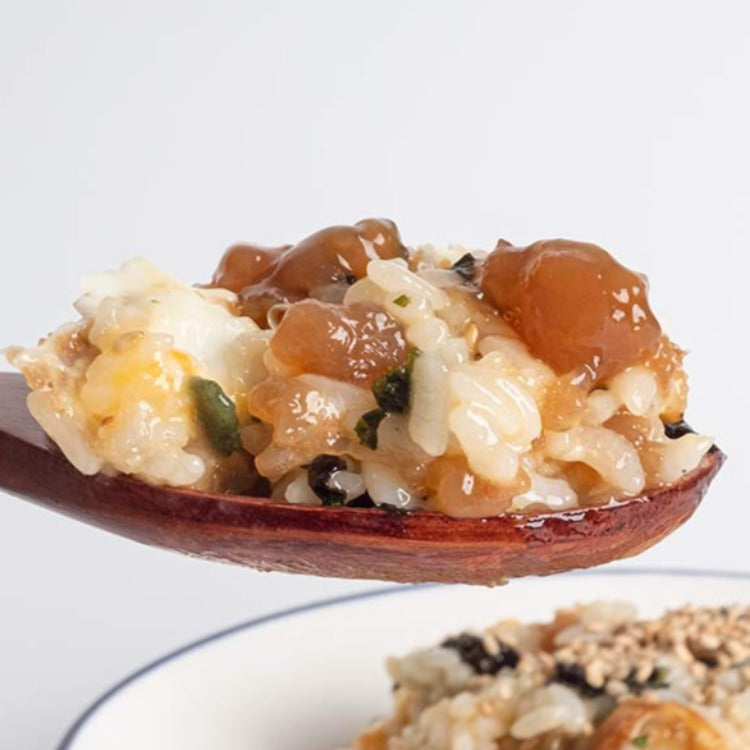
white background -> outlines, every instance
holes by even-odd
[[[520,244],[551,235],[597,241],[652,279],[652,304],[674,339],[691,350],[691,423],[715,436],[731,458],[693,522],[633,564],[748,569],[750,459],[743,433],[749,414],[748,295],[750,220],[750,12],[744,2],[260,2],[3,0],[0,17],[0,344],[29,343],[69,316],[80,275],[142,253],[188,281],[206,280],[225,245],[242,238],[275,244],[292,241],[322,226],[380,214],[396,219],[406,242],[460,242],[489,249],[500,235]],[[205,563],[134,545],[0,494],[0,749],[51,748],[76,713],[109,684],[141,663],[209,631],[282,606],[374,585],[268,575]]]

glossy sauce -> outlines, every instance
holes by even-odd
[[[658,472],[661,456],[658,443],[653,442],[655,437],[653,433],[653,424],[651,420],[623,412],[619,412],[606,422],[605,426],[624,436],[631,442],[638,452],[640,460],[647,477],[654,477]]]
[[[496,515],[508,511],[514,496],[528,490],[528,481],[522,476],[517,483],[501,488],[481,478],[471,471],[465,458],[460,456],[443,456],[432,462],[428,468],[426,483],[431,493],[427,509],[459,517],[479,517]]]
[[[591,385],[606,379],[625,367],[641,360],[657,345],[662,330],[647,303],[647,283],[643,277],[623,267],[601,248],[595,245],[564,240],[545,240],[520,249],[502,241],[488,257],[482,270],[480,286],[487,299],[499,309],[524,340],[533,354],[548,364],[559,374],[571,373]]]
[[[387,219],[365,219],[352,226],[333,226],[314,233],[293,246],[267,248],[251,245],[235,245],[226,252],[213,278],[213,285],[229,289],[239,294],[242,313],[251,317],[261,326],[267,327],[267,312],[274,304],[297,301],[310,297],[340,302],[347,287],[366,275],[367,264],[374,259],[407,258],[408,252],[402,244],[396,225]]]
[[[268,247],[245,243],[238,243],[227,249],[222,257],[218,266],[212,277],[212,286],[224,288],[238,294],[247,287],[257,283],[270,274],[284,252],[292,246]]]
[[[606,251],[595,245],[564,240],[548,240],[519,249],[502,240],[482,264],[476,260],[477,282],[449,284],[442,289],[449,302],[440,313],[454,330],[463,331],[472,348],[480,338],[493,336],[520,337],[533,355],[546,363],[560,376],[545,386],[539,405],[544,430],[564,431],[578,425],[590,390],[630,365],[641,364],[656,373],[670,422],[680,419],[687,389],[681,367],[683,353],[665,337],[649,307],[646,279],[617,263]],[[374,303],[342,304],[346,288],[365,275],[370,260],[408,257],[395,225],[388,220],[368,219],[351,226],[328,227],[294,245],[271,248],[237,244],[226,252],[213,278],[213,284],[239,293],[242,312],[268,327],[268,311],[279,303],[295,303],[275,308],[271,323],[277,326],[269,343],[273,358],[281,365],[284,376],[256,386],[250,400],[251,412],[274,427],[275,442],[304,462],[315,455],[341,449],[338,418],[302,384],[284,379],[302,373],[321,375],[370,390],[375,379],[405,362],[408,348],[403,326],[381,306]],[[388,459],[428,496],[430,509],[458,516],[494,515],[509,510],[514,496],[530,488],[525,473],[501,489],[471,472],[463,456],[446,455],[415,467],[407,451],[404,463],[398,455]],[[655,473],[660,455],[652,445],[652,421],[618,413],[606,425],[633,443],[648,474]],[[598,473],[585,464],[572,461],[558,470],[578,495],[581,506],[598,502],[606,489]],[[293,457],[266,450],[260,459],[270,475],[280,476],[284,465],[295,467]],[[322,404],[310,427],[309,403]],[[528,506],[525,511],[545,510],[546,506]]]
[[[362,303],[346,305],[328,304],[313,300],[305,300],[291,307],[285,314],[270,343],[271,350],[276,358],[296,372],[315,373],[369,388],[375,380],[388,370],[405,363],[407,347],[402,326],[378,305]]]
[[[273,444],[255,456],[255,465],[260,473],[274,482],[293,469],[310,461],[321,452],[331,452],[339,440],[340,430],[340,415],[334,404],[316,389],[293,378],[281,378],[269,377],[254,387],[248,397],[248,408],[251,414],[265,423],[273,426]]]
[[[664,408],[660,416],[667,423],[679,421],[683,417],[687,404],[688,387],[687,382],[687,376],[682,366],[685,352],[672,342],[663,334],[658,340],[653,350],[643,362],[644,366],[653,371],[665,396]]]

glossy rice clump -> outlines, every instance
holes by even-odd
[[[680,480],[699,465],[712,440],[683,428],[688,389],[681,350],[667,337],[650,306],[646,280],[594,244],[550,239],[519,248],[501,240],[491,253],[460,248],[406,247],[394,222],[369,218],[350,226],[328,227],[292,245],[234,244],[223,256],[209,284],[191,288],[138,258],[117,270],[88,277],[76,308],[80,316],[32,348],[10,348],[9,360],[23,371],[32,389],[28,408],[82,473],[124,472],[155,484],[270,495],[275,500],[299,504],[429,510],[463,517],[560,511],[620,501]]]

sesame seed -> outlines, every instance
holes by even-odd
[[[472,322],[467,325],[465,331],[465,339],[468,346],[471,351],[475,350],[479,336],[479,330],[476,324]]]
[[[665,700],[665,693],[709,709],[750,686],[750,609],[734,605],[722,608],[687,606],[667,612],[661,617],[645,620],[607,619],[580,606],[561,612],[550,625],[525,625],[504,620],[474,639],[490,662],[510,649],[516,658],[508,666],[525,685],[561,684],[576,692],[584,699],[626,700],[635,696],[645,700]],[[496,675],[475,673],[472,686],[495,684]],[[494,700],[486,710],[488,716],[498,712]],[[501,696],[505,688],[497,687]]]
[[[500,645],[498,641],[492,634],[486,633],[483,637],[482,641],[485,651],[492,656],[495,656],[499,654],[501,649]]]
[[[605,666],[602,660],[598,659],[595,659],[587,664],[585,671],[586,680],[589,685],[594,688],[600,688],[604,685],[605,679]]]
[[[705,632],[700,635],[698,642],[704,648],[710,651],[715,651],[721,646],[721,642],[716,634],[709,632]]]

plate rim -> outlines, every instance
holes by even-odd
[[[74,750],[73,743],[86,724],[112,699],[134,682],[168,663],[204,646],[243,631],[250,630],[273,622],[316,610],[361,600],[421,590],[446,587],[451,584],[428,583],[414,585],[400,584],[323,599],[269,613],[209,634],[166,653],[128,674],[97,697],[82,711],[70,726],[55,750]],[[569,571],[561,575],[584,577],[608,575],[623,575],[646,576],[664,575],[684,578],[699,577],[726,579],[750,580],[750,572],[735,570],[715,570],[694,568],[645,567],[639,568],[615,567],[610,569],[593,569]]]

